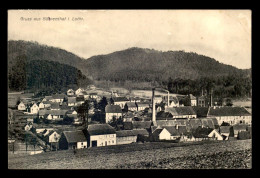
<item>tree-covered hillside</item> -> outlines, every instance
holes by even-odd
[[[55,88],[57,91],[72,85],[83,86],[91,83],[91,81],[84,76],[81,71],[72,66],[61,64],[57,62],[40,60],[34,60],[27,62],[25,54],[21,56],[17,56],[15,64],[8,68],[8,86],[10,90],[15,91],[28,90],[35,89],[33,90],[43,89],[47,89]]]

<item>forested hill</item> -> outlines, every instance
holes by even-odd
[[[38,44],[37,42],[33,42],[23,41],[22,40],[16,41],[12,40],[8,41],[8,66],[9,68],[17,63],[16,62],[17,57],[22,56],[22,55],[26,56],[26,61],[28,62],[34,60],[44,60],[58,62],[62,64],[67,64],[67,65],[75,67],[80,70],[84,74],[86,74],[86,67],[84,67],[85,63],[85,60],[65,50],[58,48]]]
[[[149,49],[135,48],[129,48],[129,49],[112,53],[107,55],[101,55],[92,57],[87,60],[87,66],[89,75],[93,75],[94,79],[107,80],[117,80],[152,81],[154,80],[159,81],[167,80],[171,77],[173,79],[179,78],[184,79],[197,79],[203,77],[212,77],[232,75],[243,74],[243,75],[248,73],[248,71],[238,69],[232,66],[223,64],[219,62],[212,58],[201,55],[194,53],[189,53],[182,51],[174,51],[162,52],[154,50]]]
[[[91,81],[84,76],[79,70],[74,67],[56,62],[43,60],[41,61],[38,60],[26,61],[26,56],[22,55],[17,57],[17,62],[9,68],[8,73],[8,84],[9,90],[16,91],[26,90],[43,91],[52,90],[55,92],[60,91],[65,88],[66,89],[72,86],[83,86],[91,83]]]
[[[174,79],[178,78],[183,79],[197,79],[203,77],[211,77],[233,75],[249,74],[251,70],[241,70],[229,65],[222,64],[212,58],[194,53],[181,51],[171,51],[163,52],[149,49],[135,48],[135,47],[105,55],[94,56],[87,59],[81,58],[71,53],[61,49],[39,44],[35,42],[19,41],[8,41],[8,65],[11,66],[15,63],[15,58],[19,55],[26,55],[27,61],[36,60],[45,60],[58,62],[62,64],[67,64],[81,70],[84,75],[100,80],[123,81],[127,80],[138,81],[167,81],[170,77]]]

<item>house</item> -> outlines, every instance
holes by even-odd
[[[44,103],[43,102],[39,102],[41,103],[38,103],[39,109],[44,109],[45,107]]]
[[[26,108],[25,104],[21,101],[18,106],[18,110],[25,111],[26,109]]]
[[[42,102],[46,101],[50,101],[53,100],[53,97],[51,96],[45,96],[45,97],[42,101]]]
[[[208,98],[204,95],[202,96],[197,97],[197,106],[204,107],[208,107],[209,106],[208,102]]]
[[[123,122],[132,122],[133,118],[135,117],[133,113],[134,112],[127,112],[123,117]]]
[[[207,117],[208,112],[209,108],[207,107],[196,106],[192,106],[192,108],[195,112],[197,116],[197,118],[203,118]]]
[[[137,107],[138,112],[139,111],[142,111],[146,109],[147,108],[149,108],[151,104],[149,103],[151,102],[138,102],[140,103],[136,103]]]
[[[191,106],[197,106],[197,101],[196,97],[191,94],[189,94],[189,98],[190,100]]]
[[[219,129],[219,133],[223,136],[223,140],[228,140],[230,136],[233,136],[234,134],[235,133],[231,131],[233,131],[233,127],[231,126],[220,126]]]
[[[218,124],[220,125],[224,122],[231,124],[229,125],[242,124],[246,124],[251,125],[251,121],[252,117],[250,113],[243,107],[237,107],[225,106],[221,107],[213,106],[215,107],[210,107],[208,113],[207,117],[213,117],[217,119],[218,120]]]
[[[179,101],[177,97],[175,96],[169,96],[169,107],[179,107]],[[165,97],[165,101],[167,101],[168,97],[167,96],[167,100],[165,95]]]
[[[158,127],[153,126],[156,128],[153,130],[152,129],[151,136],[150,137],[151,141],[159,141],[160,140],[159,137],[160,134],[163,129],[164,128]]]
[[[223,140],[223,136],[219,133],[217,129],[213,129],[209,134],[208,137],[211,138],[215,138],[217,140]]]
[[[81,92],[85,100],[89,99],[89,95],[86,91],[82,91],[84,92]]]
[[[122,108],[120,109],[123,109],[127,101],[128,102],[130,101],[125,97],[114,97],[113,96],[112,101],[114,105],[118,105]]]
[[[49,120],[63,120],[63,119],[67,112],[67,110],[40,110],[39,113],[39,118],[45,118]]]
[[[137,108],[137,104],[134,102],[126,102],[125,107],[123,107],[127,110],[125,111],[137,111],[138,109]]]
[[[178,125],[176,126],[167,126],[163,127],[163,128],[159,135],[159,140],[176,140],[181,137],[181,135],[178,131]]]
[[[69,89],[67,92],[67,96],[74,96],[75,95],[75,91],[73,89]]]
[[[53,148],[57,150],[58,148],[59,150],[59,140],[61,136],[61,135],[56,132],[57,131],[51,130],[53,131],[47,132],[49,133],[45,135],[44,139],[46,142],[46,143],[50,144],[51,148],[52,150]]]
[[[32,123],[29,123],[24,126],[24,130],[27,131],[31,130],[33,126]]]
[[[50,109],[53,110],[60,110],[60,104],[55,102],[54,102],[52,103],[51,104]]]
[[[150,129],[151,125],[152,125],[152,121],[132,121],[133,128],[134,130],[137,129]]]
[[[62,103],[65,97],[65,95],[63,94],[56,94],[54,95],[53,95],[51,99],[49,101],[53,102]]]
[[[84,91],[84,89],[80,88],[78,88],[75,92],[75,93],[78,97],[80,93]]]
[[[128,144],[133,143],[137,141],[137,137],[136,132],[135,134],[133,130],[122,130],[120,131],[116,131],[116,141],[117,145],[124,144]]]
[[[107,105],[105,108],[105,115],[106,123],[108,123],[108,122],[113,120],[113,116],[114,117],[117,119],[120,117],[122,117],[122,110],[120,106],[118,105]]]
[[[75,131],[63,131],[59,140],[59,148],[62,149],[78,149],[87,148],[87,139],[84,134],[83,131],[79,130]]]
[[[89,93],[89,98],[93,99],[97,99],[98,97],[97,93]]]
[[[76,106],[77,105],[76,98],[77,97],[68,97],[68,106]]]
[[[108,124],[91,124],[93,125],[89,125],[87,129],[87,133],[88,147],[98,147],[103,146],[116,145],[116,133],[115,129]]]
[[[42,101],[42,102],[44,106],[44,108],[49,108],[50,107],[52,102],[48,101]]]
[[[244,124],[235,124],[237,125],[233,125],[234,135],[234,137],[237,137],[240,132],[247,131],[247,128],[248,126]]]
[[[131,102],[137,102],[135,103],[141,102],[141,98],[137,97],[130,97],[129,100]]]
[[[39,108],[37,104],[36,103],[29,105],[30,107],[30,113],[33,114],[38,114],[39,110]]]
[[[76,103],[78,106],[83,104],[85,101],[84,96],[77,96],[76,99]]]
[[[172,114],[173,118],[196,118],[197,116],[195,112],[191,106],[184,106],[182,107],[167,107],[165,108],[165,112],[168,112]]]

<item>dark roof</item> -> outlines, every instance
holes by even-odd
[[[235,124],[237,125],[233,125],[234,132],[235,130],[239,130],[240,131],[241,130],[246,131],[248,126],[244,124]]]
[[[226,106],[222,107],[210,107],[208,115],[211,116],[250,116],[251,114],[243,107],[237,107]]]
[[[68,97],[68,103],[76,103],[76,97]]]
[[[164,128],[156,128],[152,133],[153,136],[158,137],[161,132],[163,129]]]
[[[137,106],[135,102],[126,102],[126,105],[129,107],[127,108],[132,107],[136,108]]]
[[[209,128],[203,128],[199,127],[201,128],[197,128],[195,133],[193,133],[194,137],[197,138],[207,138],[208,136],[212,131],[213,130],[215,129]]]
[[[151,127],[152,122],[150,121],[132,121],[133,127],[135,129],[147,129]]]
[[[159,120],[157,121],[156,119],[157,126],[163,127],[164,126],[175,126],[176,125],[176,121],[174,120],[166,120],[168,121],[164,120]]]
[[[65,115],[67,112],[67,110],[39,110],[39,115],[42,116],[51,114],[52,115]]]
[[[133,129],[133,125],[132,122],[123,122],[123,126],[125,130],[132,130]]]
[[[199,128],[197,127],[202,126],[202,123],[200,119],[190,119],[189,124],[190,122],[191,127],[194,129]]]
[[[178,125],[178,127],[177,131],[178,129],[179,134],[185,134],[187,131],[187,127],[183,125],[179,125],[181,126]]]
[[[77,103],[79,101],[85,101],[84,98],[84,96],[80,96],[76,97],[76,99]]]
[[[170,112],[160,111],[159,111],[156,116],[156,119],[161,120],[163,120],[163,118],[171,118],[171,120],[173,116]]]
[[[133,133],[136,135],[149,135],[149,132],[145,129],[139,129],[137,130],[133,130]]]
[[[211,118],[211,119],[213,122],[215,126],[219,125],[217,119],[215,118]]]
[[[66,94],[56,94],[51,97],[54,99],[64,99],[65,95]]]
[[[176,104],[179,102],[177,97],[175,96],[169,96],[169,100],[170,102],[174,102]]]
[[[107,105],[105,108],[105,112],[108,113],[122,113],[122,110],[120,106],[118,105]]]
[[[128,101],[130,101],[125,97],[114,97],[112,98],[114,102]]]
[[[191,106],[185,106],[183,107],[177,107],[175,108],[178,114],[181,115],[196,115],[195,111],[193,110]]]
[[[123,130],[119,131],[116,131],[116,136],[119,137],[135,136],[136,136],[133,131],[134,130]]]
[[[87,130],[90,136],[91,135],[101,135],[110,134],[114,134],[116,133],[114,128],[112,127],[108,124],[91,124],[93,125],[89,125]]]
[[[60,107],[59,103],[51,103],[51,109],[60,109]]]
[[[179,136],[180,134],[176,128],[175,126],[165,126],[161,128],[168,130],[167,131],[173,136]]]
[[[207,107],[193,106],[192,107],[193,109],[197,115],[197,117],[207,117],[207,115],[209,108]]]
[[[63,132],[66,138],[68,143],[82,142],[87,141],[87,140],[83,132],[84,131],[65,131]]]
[[[208,127],[214,129],[215,129],[215,125],[213,121],[211,120],[213,119],[207,118],[201,118],[201,122],[203,127]]]
[[[219,130],[220,128],[220,133],[230,133],[230,128],[233,126],[220,126]]]

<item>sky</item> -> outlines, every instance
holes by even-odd
[[[88,58],[92,56],[103,54],[107,54],[133,47],[147,48],[162,51],[169,51],[183,50],[187,52],[194,52],[211,57],[222,63],[232,65],[238,68],[243,69],[251,68],[251,10],[8,10],[8,40],[18,40],[35,41],[41,44],[62,48],[83,58]]]

